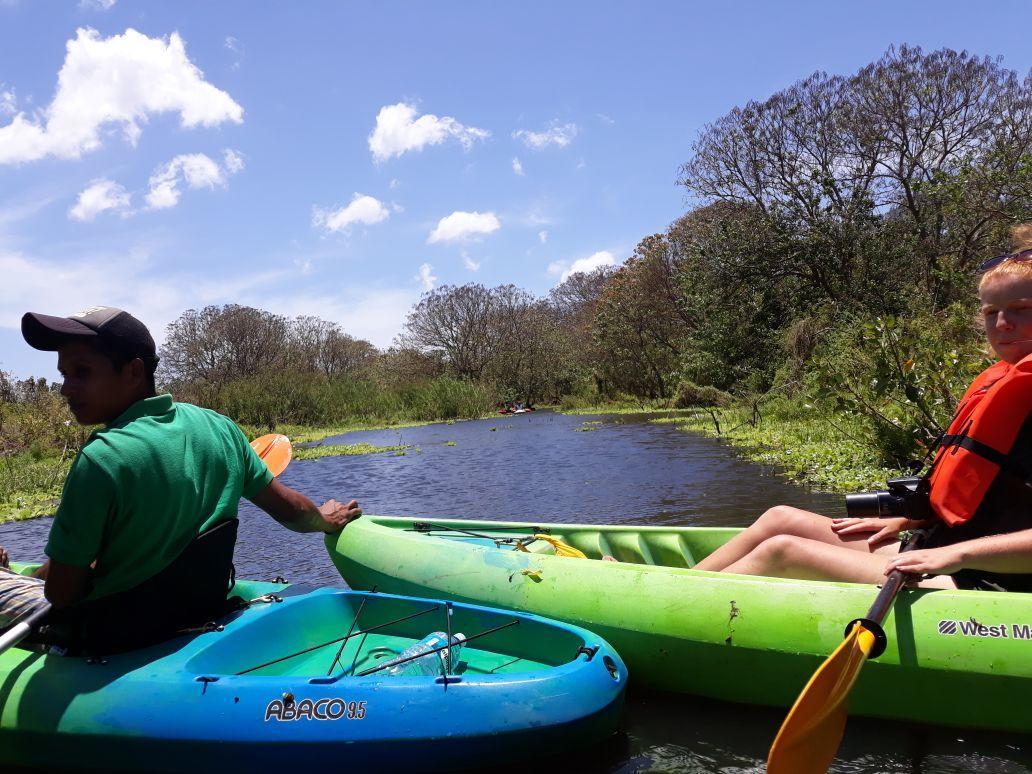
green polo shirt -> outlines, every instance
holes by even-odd
[[[174,403],[170,394],[139,400],[112,423],[94,432],[76,457],[67,478],[45,551],[52,560],[83,568],[96,560],[90,600],[134,587],[167,567],[198,534],[222,521],[236,517],[240,496],[254,498],[274,478],[235,423],[218,413],[186,403]]]

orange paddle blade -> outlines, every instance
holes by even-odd
[[[292,458],[292,447],[288,438],[280,434],[267,434],[256,439],[250,444],[273,474],[277,476],[285,470]]]
[[[874,635],[858,623],[843,642],[816,671],[802,691],[785,720],[770,750],[767,763],[767,774],[824,774],[833,761],[841,741],[847,717],[846,700],[875,642]]]

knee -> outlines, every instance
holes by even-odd
[[[803,547],[804,539],[790,534],[778,534],[770,537],[761,542],[754,550],[766,565],[770,567],[791,565],[794,558],[798,556]]]
[[[801,521],[801,511],[791,506],[783,505],[777,505],[764,512],[755,523],[761,525],[771,536],[786,533],[792,533]]]

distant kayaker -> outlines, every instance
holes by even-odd
[[[0,573],[0,618],[9,619],[42,606],[44,594],[56,612],[87,610],[86,617],[116,614],[122,605],[133,617],[154,616],[150,623],[160,628],[162,612],[176,602],[180,614],[190,615],[191,598],[224,600],[230,576],[239,498],[246,497],[286,527],[297,532],[336,532],[362,514],[355,499],[343,504],[331,499],[318,508],[309,498],[276,480],[232,421],[216,412],[156,394],[154,374],[158,361],[154,341],[144,324],[126,312],[112,307],[93,307],[65,318],[27,312],[20,323],[25,341],[37,350],[56,351],[63,381],[61,392],[79,425],[99,425],[73,461],[45,549],[48,560],[31,579],[8,572]],[[0,564],[7,566],[7,554],[0,548]],[[124,620],[124,627],[137,626],[139,620]],[[178,566],[179,576],[168,576]]]
[[[931,472],[929,502],[934,518],[919,522],[902,518],[831,518],[789,506],[777,506],[767,511],[751,526],[696,564],[696,569],[768,576],[878,583],[894,569],[925,576],[920,587],[1032,591],[1032,224],[1024,224],[1012,230],[1012,252],[984,262],[978,290],[987,343],[1001,360],[980,375],[966,393],[936,455]],[[898,554],[900,531],[938,523],[925,548]]]

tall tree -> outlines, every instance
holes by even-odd
[[[199,310],[189,309],[167,327],[165,344],[160,352],[163,379],[175,382],[199,382],[218,385],[234,379],[253,376],[265,370],[279,367],[287,361],[288,339],[288,325],[285,318],[256,308],[232,304],[224,306],[209,306]]]
[[[428,353],[440,352],[454,373],[461,377],[477,379],[481,377],[494,351],[495,341],[490,319],[492,314],[492,293],[482,285],[473,283],[460,286],[445,285],[426,293],[407,316],[404,332],[399,340],[402,347],[409,346]]]

